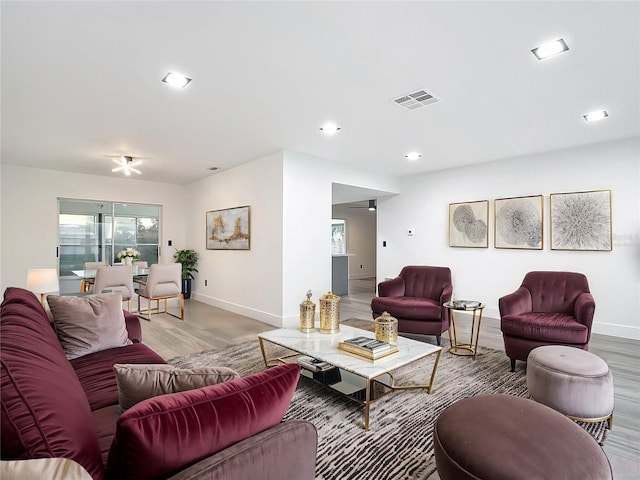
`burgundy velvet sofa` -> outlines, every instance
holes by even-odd
[[[374,319],[386,311],[398,320],[398,331],[404,333],[427,335],[435,336],[438,346],[441,342],[441,334],[449,329],[449,310],[442,305],[451,300],[453,289],[451,281],[451,270],[446,267],[424,266],[405,266],[396,278],[378,283],[378,296],[372,299],[371,306]]]
[[[93,479],[245,479],[314,479],[317,437],[314,425],[305,421],[280,422],[289,405],[299,377],[299,366],[292,364],[276,367],[250,376],[203,388],[144,400],[120,415],[117,388],[113,367],[114,363],[165,363],[162,358],[141,342],[139,318],[126,312],[126,324],[132,344],[100,351],[68,361],[44,309],[35,295],[20,288],[7,288],[1,308],[0,339],[2,460],[14,460],[59,457],[72,459],[86,469]]]
[[[515,369],[516,360],[526,361],[530,351],[537,347],[547,345],[564,345],[588,350],[595,307],[594,299],[590,292],[587,278],[581,273],[557,271],[534,271],[526,274],[520,287],[514,292],[499,299],[499,307],[505,351],[510,360],[512,373]]]

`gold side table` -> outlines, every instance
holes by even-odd
[[[455,303],[451,301],[444,303],[443,306],[449,309],[450,322],[449,331],[449,336],[451,345],[448,351],[454,355],[465,356],[471,356],[475,361],[482,317],[482,313],[485,305],[477,301],[462,301]],[[471,334],[469,343],[459,343],[457,338],[454,312],[458,311],[472,312]],[[465,302],[470,303],[466,306]]]

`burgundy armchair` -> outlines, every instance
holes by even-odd
[[[519,289],[514,292],[499,299],[499,306],[505,351],[511,362],[511,372],[515,371],[516,360],[526,361],[530,351],[538,346],[549,345],[565,345],[588,350],[595,305],[586,277],[582,273],[546,271],[536,271],[527,273]]]
[[[398,320],[398,331],[402,333],[429,335],[434,335],[439,346],[441,342],[441,333],[449,329],[449,310],[442,305],[451,299],[453,288],[451,282],[451,270],[446,267],[420,266],[405,266],[396,278],[378,283],[378,296],[372,299],[371,306],[374,319],[386,311]]]

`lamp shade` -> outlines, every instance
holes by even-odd
[[[56,268],[49,268],[47,269],[29,269],[27,279],[27,283],[26,288],[35,293],[47,293],[59,291],[59,286],[57,272]]]

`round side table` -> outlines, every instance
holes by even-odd
[[[471,356],[475,359],[477,351],[477,347],[483,310],[485,305],[480,302],[474,301],[460,301],[456,302],[450,301],[443,304],[449,310],[450,322],[449,333],[449,337],[451,345],[448,351],[454,355],[465,356]],[[459,343],[457,339],[454,311],[459,311],[472,312],[471,334],[469,343]]]

